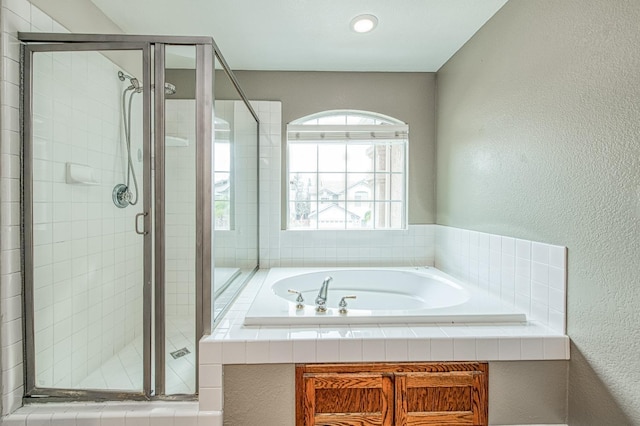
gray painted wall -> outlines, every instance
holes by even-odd
[[[617,425],[640,424],[640,266],[640,29],[640,2],[633,0],[511,0],[438,72],[437,157],[437,223],[568,246],[568,332],[573,342],[569,372],[569,420],[572,425]]]
[[[317,112],[334,109],[347,109],[368,110],[388,115],[408,123],[410,128],[409,149],[409,224],[435,223],[435,73],[377,73],[234,71],[246,96],[252,100],[273,100],[282,102],[283,135],[285,135],[286,124],[293,120]],[[226,92],[221,82],[215,81],[216,99],[224,99],[233,95],[233,91]],[[221,74],[217,71],[216,78]]]
[[[521,362],[491,362],[489,368],[489,414],[490,424],[498,425],[519,424],[551,424],[566,423],[566,393],[567,361],[523,361]],[[224,424],[231,426],[295,426],[295,370],[293,364],[272,364],[270,365],[229,365],[224,367]]]

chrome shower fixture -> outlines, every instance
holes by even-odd
[[[143,88],[140,82],[137,78],[130,76],[121,71],[118,71],[118,77],[122,82],[129,78],[131,85],[125,90],[133,90],[138,93],[142,92]],[[164,82],[164,91],[165,95],[174,95],[176,92],[176,86],[168,82]],[[152,88],[156,87],[152,84]]]
[[[112,193],[112,199],[116,207],[121,208],[125,208],[130,205],[136,205],[138,201],[138,184],[133,164],[131,152],[132,148],[131,143],[131,110],[133,98],[136,93],[141,93],[143,89],[141,82],[136,78],[126,74],[122,71],[118,71],[117,75],[120,81],[129,80],[130,86],[124,89],[122,93],[122,120],[125,146],[127,155],[126,178],[126,183],[120,183],[115,186]],[[165,81],[164,86],[164,91],[165,95],[172,95],[176,93],[176,86]],[[133,192],[130,185],[133,180]],[[127,92],[129,94],[127,99]]]
[[[142,87],[139,80],[137,78],[130,76],[126,74],[121,71],[118,71],[118,77],[120,81],[124,81],[128,78],[131,84],[128,88],[124,89],[127,91],[132,90],[138,93],[142,91]]]

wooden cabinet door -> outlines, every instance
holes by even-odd
[[[487,375],[483,365],[478,364],[478,369],[473,371],[421,372],[396,373],[394,382],[395,390],[395,425],[421,426],[426,425],[464,425],[483,426],[488,424]]]
[[[488,425],[488,364],[475,362],[439,363],[371,363],[349,364],[297,364],[296,369],[296,426],[380,426],[464,425],[483,426]]]
[[[306,373],[302,375],[303,398],[302,419],[298,419],[298,425],[302,421],[304,426],[393,426],[393,401],[394,393],[392,375],[380,373]]]

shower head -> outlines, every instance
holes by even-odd
[[[143,88],[141,83],[137,78],[130,76],[126,74],[121,71],[118,71],[118,78],[122,81],[129,79],[131,85],[124,90],[132,90],[138,93],[142,92]],[[165,95],[174,95],[176,92],[176,85],[166,82],[164,84],[164,91]]]
[[[142,92],[142,86],[139,80],[136,78],[126,74],[121,71],[118,71],[118,77],[121,81],[125,81],[127,79],[131,82],[130,86],[125,89],[125,91],[134,90],[132,91],[138,92],[136,93]]]

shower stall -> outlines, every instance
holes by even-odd
[[[258,267],[258,200],[258,118],[211,37],[192,37],[21,33],[23,83],[23,256],[24,264],[26,397],[104,399],[193,398],[197,392],[198,340],[210,331],[217,316]],[[234,99],[216,100],[216,86],[234,87]]]

